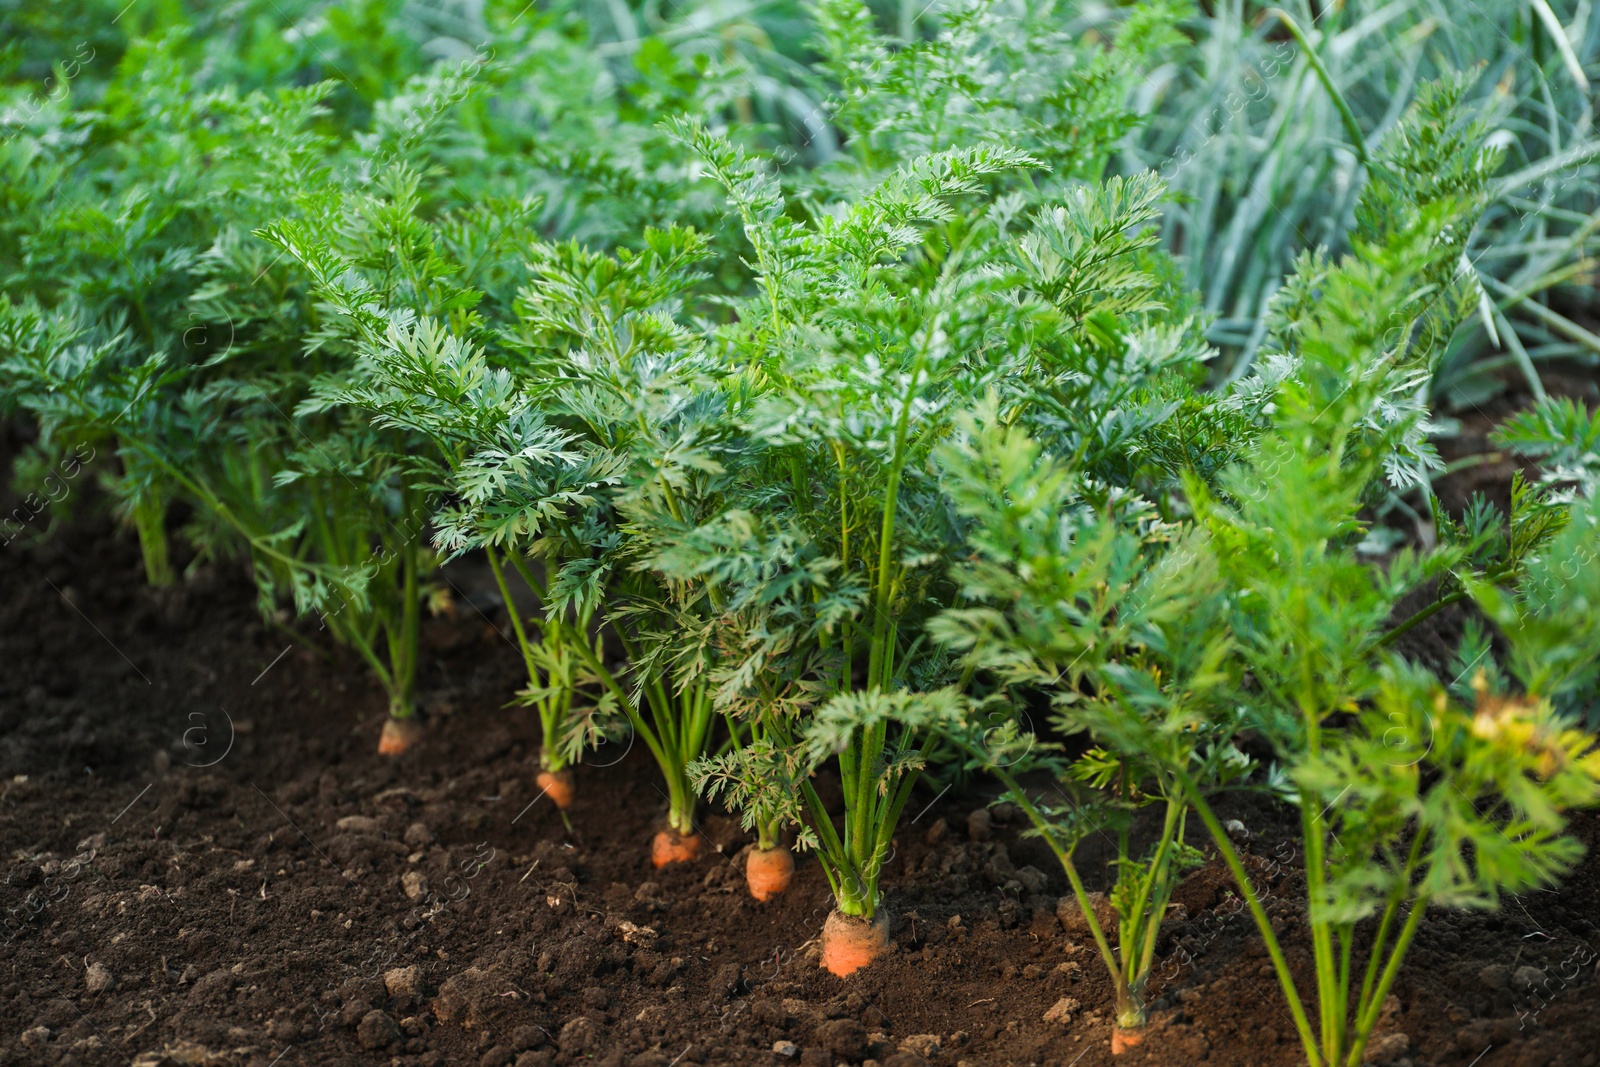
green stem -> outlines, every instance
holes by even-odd
[[[1330,926],[1322,916],[1325,902],[1326,871],[1324,864],[1324,841],[1319,798],[1301,795],[1302,834],[1306,852],[1305,872],[1308,902],[1308,919],[1312,937],[1323,1051],[1329,1062],[1336,1062],[1339,1035],[1343,1029],[1342,1021],[1337,1017],[1336,992],[1338,988]]]
[[[1023,809],[1057,859],[1067,877],[1108,973],[1113,980],[1119,1005],[1127,1001],[1127,984],[1121,968],[1105,934],[1101,927],[1071,854],[1051,831],[1049,822],[1027,796],[1015,778],[1005,769],[993,768],[994,772],[1006,786],[1012,799]]]
[[[1175,771],[1192,805],[1206,827],[1236,882],[1263,939],[1307,1058],[1308,1067],[1322,1067],[1324,1060],[1319,1050],[1316,1035],[1307,1016],[1280,944],[1238,853],[1220,822],[1194,780],[1185,769],[1178,767]]]
[[[1461,601],[1470,595],[1468,591],[1463,589],[1447,595],[1415,613],[1403,622],[1387,632],[1370,646],[1372,652],[1390,645],[1400,637],[1444,608]]]
[[[680,705],[683,715],[683,729],[679,731],[680,745],[676,752],[672,776],[677,779],[681,799],[679,809],[669,814],[669,823],[681,834],[694,832],[693,819],[697,797],[687,772],[688,765],[703,754],[710,729],[715,717],[713,703],[704,683],[699,683],[680,695]]]
[[[780,843],[780,819],[762,820],[758,819],[756,823],[757,839],[757,848],[762,851],[770,851],[778,847]]]
[[[1358,1018],[1370,1001],[1370,997],[1387,944],[1390,929],[1410,887],[1413,874],[1420,858],[1424,835],[1419,831],[1414,837],[1404,870],[1386,906],[1369,951],[1369,960],[1357,1001]]]
[[[1118,931],[1118,947],[1125,976],[1130,963],[1136,954],[1130,950],[1132,942],[1137,933],[1138,909],[1136,908],[1126,916],[1119,916]],[[1126,760],[1119,762],[1118,770],[1117,795],[1118,802],[1127,810],[1131,810],[1129,799],[1131,791],[1130,771]],[[1122,822],[1117,834],[1117,856],[1119,861],[1128,860],[1130,852],[1131,818]],[[1118,883],[1123,878],[1126,867],[1118,863]],[[1119,1016],[1125,1007],[1119,1004]]]
[[[844,855],[842,844],[822,801],[809,781],[801,781],[801,791],[811,816],[812,825],[819,838],[818,854],[837,904],[844,900],[841,891],[843,879],[838,860]]]
[[[1388,961],[1378,986],[1370,1002],[1364,1005],[1365,1013],[1358,1021],[1355,1038],[1346,1062],[1348,1067],[1359,1067],[1369,1037],[1378,1020],[1382,1007],[1397,976],[1404,957],[1428,904],[1428,897],[1419,897],[1415,902]]]
[[[540,765],[542,770],[556,772],[564,770],[568,765],[568,760],[562,748],[561,739],[562,728],[570,716],[573,695],[569,687],[544,700],[539,708],[541,731]]]
[[[875,843],[871,839],[873,808],[876,792],[874,779],[880,763],[885,745],[886,723],[880,723],[859,732],[857,736],[861,738],[855,767],[854,804],[846,797],[849,824],[853,830],[847,841],[859,873],[865,873],[866,862]]]
[[[153,492],[141,492],[136,496],[130,512],[138,535],[147,583],[155,588],[173,585],[174,575],[170,562],[169,543],[165,527],[165,502]]]
[[[407,539],[401,545],[402,589],[401,617],[398,632],[386,626],[388,641],[391,680],[391,715],[396,718],[407,718],[414,712],[414,687],[419,647],[420,619],[420,590],[418,548],[414,541]]]
[[[547,602],[549,598],[547,586],[537,580],[531,569],[518,552],[508,552],[507,558],[522,579],[534,593],[540,602],[541,609],[548,612]]]
[[[1338,1044],[1343,1030],[1342,1019],[1339,1015],[1337,968],[1330,926],[1323,916],[1326,898],[1325,837],[1321,797],[1301,794],[1299,804],[1305,853],[1305,870],[1308,916],[1311,932],[1323,1053],[1329,1064],[1337,1061]],[[1301,691],[1296,702],[1304,720],[1307,755],[1314,759],[1320,752],[1320,702],[1318,698],[1317,671],[1308,651],[1300,656]],[[1304,618],[1296,620],[1298,632],[1309,632]]]
[[[1333,1043],[1330,1062],[1336,1062],[1346,1037],[1345,1033],[1349,1006],[1348,1002],[1351,973],[1351,959],[1354,928],[1348,924],[1342,924],[1338,929],[1338,942],[1337,979],[1334,1017],[1338,1032],[1338,1040]]]
[[[841,443],[835,441],[833,448],[839,469],[840,515],[840,559],[848,563],[850,559],[850,526],[849,522],[848,467],[845,451]],[[856,637],[846,629],[841,635],[842,650],[839,687],[842,692],[851,688],[853,676],[853,653]]]
[[[906,440],[909,434],[910,414],[926,358],[926,344],[919,347],[912,365],[893,439],[893,454],[885,493],[878,551],[876,589],[871,606],[874,614],[871,644],[869,648],[868,686],[886,690],[892,675],[893,659],[890,643],[890,620],[889,605],[892,588],[892,550],[900,483],[906,460]]]
[[[1145,923],[1144,945],[1136,974],[1141,997],[1153,962],[1161,924],[1170,900],[1173,884],[1171,878],[1171,859],[1162,859],[1156,869],[1159,880],[1148,908],[1149,917]],[[1172,840],[1181,843],[1184,837],[1185,811],[1180,803],[1179,816]]]
[[[615,696],[636,732],[643,738],[657,762],[668,789],[668,825],[680,834],[692,833],[696,796],[688,774],[688,764],[703,753],[715,712],[709,691],[703,682],[679,693],[676,701],[672,700],[659,677],[652,677],[643,686],[651,721],[647,721],[638,704],[584,640],[576,640],[571,645],[609,691]]]
[[[1357,1009],[1360,1013],[1369,1000],[1370,994],[1378,976],[1391,927],[1403,901],[1403,896],[1399,894],[1392,894],[1381,917],[1379,925],[1369,952],[1369,958],[1362,985],[1357,998]]]
[[[1166,874],[1169,863],[1168,854],[1181,820],[1183,805],[1180,799],[1169,797],[1162,832],[1156,850],[1141,882],[1127,921],[1129,927],[1122,950],[1125,979],[1138,1020],[1134,1025],[1142,1025],[1144,1017],[1143,991],[1165,905]],[[1125,848],[1121,858],[1127,858]]]
[[[335,630],[336,635],[342,629],[345,643],[355,648],[389,695],[391,715],[397,703],[398,688],[392,673],[374,649],[371,642],[365,634],[350,627],[334,623],[330,617],[330,628]]]
[[[1400,637],[1445,608],[1468,598],[1471,594],[1470,590],[1463,588],[1445,596],[1422,608],[1372,643],[1365,652],[1370,653],[1388,646]],[[1485,570],[1481,580],[1491,584],[1497,584],[1517,573],[1514,565]]]
[[[583,641],[577,641],[573,646],[604,687],[614,695],[636,733],[643,738],[659,766],[665,770],[670,764],[659,738],[644,717],[631,695],[604,664],[594,650]]]
[[[495,551],[492,547],[486,546],[485,553],[508,613],[523,658],[530,683],[537,685],[540,680],[532,656],[531,646],[503,573],[502,568]]]
[[[190,493],[203,505],[239,533],[253,552],[291,570],[299,569],[322,577],[338,577],[328,573],[326,569],[306,562],[280,550],[268,540],[261,537],[203,482],[191,477],[180,467],[172,463],[156,449],[140,441],[123,439],[118,443],[134,448],[157,466],[179,486]]]
[[[1364,166],[1371,164],[1365,138],[1355,117],[1338,86],[1325,66],[1316,50],[1303,30],[1291,15],[1279,8],[1271,8],[1266,13],[1266,17],[1275,17],[1283,23],[1301,47],[1309,63],[1331,98],[1339,114],[1359,159]]]

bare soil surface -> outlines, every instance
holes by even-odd
[[[495,604],[462,569],[456,615],[426,625],[425,741],[397,760],[375,755],[384,702],[356,661],[328,653],[322,636],[263,624],[242,565],[204,566],[169,591],[144,587],[134,539],[97,514],[87,485],[75,519],[45,543],[14,541],[0,552],[0,1064],[293,1066],[302,1064],[667,1065],[1110,1065],[1111,990],[1085,933],[1056,912],[1066,886],[1057,866],[983,784],[915,798],[885,878],[894,938],[888,958],[845,981],[819,970],[815,941],[830,905],[816,861],[802,858],[791,891],[764,905],[746,895],[739,866],[749,839],[727,815],[706,811],[700,860],[657,873],[648,865],[648,838],[666,806],[644,747],[613,746],[580,772],[571,833],[533,785],[536,723],[506,704],[520,674]],[[1433,912],[1422,924],[1374,1052],[1377,1063],[1588,1067],[1600,1061],[1600,870],[1593,854],[1599,822],[1583,815],[1575,825],[1592,856],[1558,889],[1506,900],[1498,913]],[[1263,948],[1219,863],[1191,874],[1163,931],[1150,1037],[1117,1064],[1292,1066],[1301,1055]],[[1290,815],[1257,797],[1227,799],[1307,991],[1311,981]]]

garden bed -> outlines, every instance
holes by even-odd
[[[712,812],[700,827],[713,847],[682,869],[651,870],[646,842],[664,807],[642,750],[583,769],[570,832],[533,787],[538,730],[530,715],[501,707],[519,679],[517,655],[489,620],[495,604],[471,567],[454,572],[456,616],[431,619],[423,633],[426,742],[396,760],[373,753],[386,705],[355,663],[328,660],[314,632],[297,641],[260,621],[243,567],[207,567],[169,591],[143,585],[137,547],[102,520],[79,520],[36,548],[13,543],[0,576],[0,640],[6,936],[0,943],[0,1062],[68,1064],[685,1064],[1108,1064],[1112,989],[1082,932],[1066,933],[1055,909],[1067,886],[1047,852],[1002,808],[985,819],[986,783],[914,798],[884,876],[895,945],[886,959],[845,981],[818,968],[815,944],[830,902],[816,862],[803,859],[792,891],[766,905],[749,900],[737,869],[748,838],[734,820]],[[1400,978],[1394,1015],[1380,1030],[1386,1063],[1588,1066],[1600,1048],[1600,878],[1594,815],[1578,814],[1572,827],[1590,856],[1557,890],[1509,899],[1498,913],[1429,912]],[[1216,860],[1186,878],[1164,931],[1153,985],[1155,1032],[1117,1063],[1291,1065],[1302,1058],[1261,946]],[[1305,962],[1289,819],[1258,801],[1226,807],[1242,824],[1291,956]],[[1083,869],[1103,879],[1102,858],[1085,848]],[[1069,1021],[1045,1021],[1063,999],[1076,1004]]]
[[[168,1064],[768,1064],[820,1067],[1016,1064],[1593,1064],[1600,949],[1592,846],[1600,791],[1600,450],[1590,265],[1596,253],[1591,10],[1506,3],[1458,26],[1356,3],[1203,12],[1181,2],[903,4],[894,26],[861,0],[653,5],[470,4],[445,27],[410,0],[187,3],[106,14],[86,41],[77,4],[0,22],[0,540],[0,817],[5,827],[0,1062]]]

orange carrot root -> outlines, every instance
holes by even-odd
[[[1119,1055],[1140,1045],[1144,1039],[1144,1031],[1140,1029],[1127,1030],[1120,1027],[1113,1027],[1111,1050],[1113,1055]]]
[[[835,976],[845,977],[873,962],[887,948],[888,936],[887,914],[881,912],[872,920],[849,916],[835,910],[829,914],[823,929],[821,965]]]
[[[575,798],[575,780],[572,772],[570,768],[557,771],[541,770],[537,776],[536,783],[558,808],[564,811],[570,808]]]
[[[379,754],[394,756],[406,751],[422,737],[422,724],[414,717],[399,719],[390,716],[383,726],[378,745]]]
[[[683,836],[670,828],[657,832],[652,842],[651,855],[653,867],[661,868],[673,863],[693,861],[699,853],[699,840],[698,835]]]
[[[791,883],[794,869],[794,860],[790,851],[780,846],[772,849],[754,849],[748,854],[746,866],[746,879],[751,896],[758,901],[765,901],[785,891]]]

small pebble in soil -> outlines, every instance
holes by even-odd
[[[363,1049],[373,1050],[383,1048],[399,1040],[401,1034],[398,1026],[391,1017],[382,1011],[370,1010],[361,1018],[357,1032],[357,1039]]]
[[[832,1055],[853,1062],[863,1059],[867,1051],[867,1034],[861,1024],[852,1018],[830,1020],[817,1026],[815,1032],[818,1043]]]
[[[1486,988],[1492,990],[1506,989],[1509,985],[1511,976],[1510,968],[1502,963],[1492,963],[1482,968],[1478,974],[1479,982]]]
[[[979,808],[968,814],[967,825],[969,839],[974,842],[981,842],[988,841],[992,836],[992,826],[993,820],[988,808]]]
[[[1512,986],[1521,991],[1527,991],[1542,986],[1546,981],[1545,971],[1536,967],[1525,965],[1516,969],[1511,976]]]
[[[91,994],[98,994],[110,990],[116,983],[116,979],[105,965],[97,961],[89,965],[85,974],[85,990]]]
[[[587,1016],[579,1016],[568,1021],[561,1029],[557,1043],[562,1051],[568,1053],[579,1053],[587,1051],[594,1043],[596,1037],[594,1023]]]
[[[1072,1023],[1075,1013],[1079,1010],[1080,1004],[1076,999],[1068,997],[1062,997],[1051,1008],[1046,1011],[1043,1017],[1043,1022],[1068,1026]]]
[[[1084,936],[1090,933],[1090,925],[1084,915],[1075,894],[1059,898],[1056,909],[1056,915],[1064,932],[1069,936]],[[1093,892],[1088,894],[1089,902],[1102,929],[1113,924],[1114,916],[1109,901],[1104,893]]]
[[[1022,885],[1028,894],[1033,895],[1042,894],[1048,885],[1048,877],[1041,871],[1029,864],[1017,869],[1015,874],[1016,878]]]
[[[791,1041],[785,1040],[777,1040],[772,1047],[772,1052],[780,1056],[787,1058],[792,1058],[798,1055],[800,1051],[799,1047]]]
[[[414,965],[391,969],[383,975],[384,986],[389,995],[396,998],[407,998],[414,1001],[420,998],[424,992],[419,968]]]

